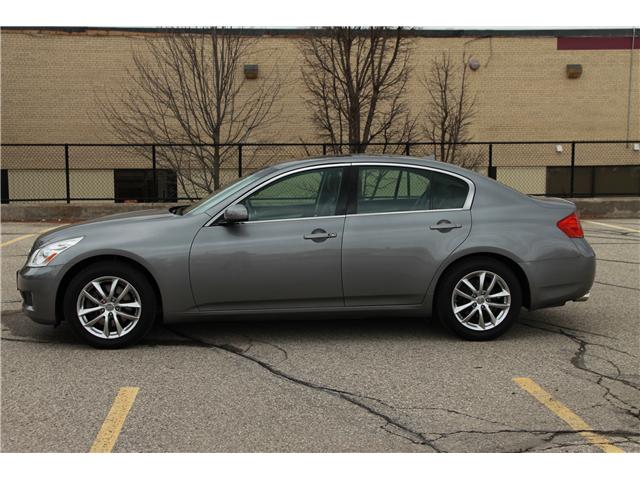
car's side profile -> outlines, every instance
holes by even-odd
[[[99,347],[118,347],[139,341],[157,319],[167,323],[222,317],[297,315],[301,316],[394,315],[429,317],[434,313],[457,334],[470,340],[497,338],[514,323],[522,306],[532,309],[561,305],[570,300],[586,300],[595,275],[595,255],[583,236],[573,203],[558,199],[532,199],[475,172],[423,158],[360,155],[307,160],[282,164],[257,171],[192,206],[115,215],[47,232],[36,240],[26,265],[17,273],[25,313],[39,323],[57,324],[65,319],[86,342]]]

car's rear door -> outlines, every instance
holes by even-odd
[[[285,174],[269,182],[239,201],[249,210],[249,220],[243,223],[226,225],[218,224],[202,228],[194,240],[190,257],[191,283],[196,303],[201,310],[245,310],[334,306],[343,306],[341,275],[341,247],[345,216],[338,205],[342,187],[346,169],[346,163],[332,166],[315,167]]]
[[[345,222],[342,256],[342,275],[346,306],[389,305],[420,304],[438,267],[467,237],[471,228],[470,204],[473,193],[473,183],[459,176],[431,169],[393,164],[358,164],[355,187],[356,193]]]

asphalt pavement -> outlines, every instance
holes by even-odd
[[[583,221],[587,237],[598,256],[596,281],[589,301],[546,310],[522,312],[520,322],[498,341],[479,343],[462,341],[435,322],[417,319],[385,318],[373,320],[308,320],[203,323],[155,328],[142,345],[118,351],[96,350],[79,342],[66,324],[56,328],[34,324],[20,312],[19,296],[15,289],[15,272],[23,263],[36,233],[52,226],[45,224],[2,223],[2,243],[1,448],[3,452],[81,452],[101,449],[117,452],[508,452],[536,451],[590,452],[613,451],[640,452],[640,219]]]

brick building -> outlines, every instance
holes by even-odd
[[[426,108],[426,96],[420,81],[436,56],[447,50],[453,56],[467,54],[477,60],[480,68],[470,73],[470,86],[477,96],[478,113],[471,129],[475,141],[491,141],[640,140],[640,40],[631,29],[590,30],[475,30],[414,30],[412,72],[408,86],[408,100],[416,115]],[[132,51],[140,48],[148,37],[162,34],[160,30],[115,28],[4,28],[1,33],[1,99],[2,143],[107,143],[116,141],[99,118],[99,97],[117,98],[127,81],[127,69],[132,67]],[[257,65],[266,75],[276,68],[287,77],[287,90],[281,101],[282,115],[277,125],[261,133],[254,141],[277,142],[319,141],[303,101],[305,91],[300,72],[301,58],[296,40],[308,31],[301,29],[238,30],[237,34],[255,36],[259,49],[244,63]],[[57,198],[65,182],[63,170],[56,173],[48,169],[61,169],[61,146],[33,149],[5,146],[2,155],[3,183],[7,183],[12,198]],[[494,166],[504,162],[504,169],[498,169],[498,178],[530,193],[548,193],[549,167],[567,165],[571,151],[570,144],[529,144],[524,156],[522,146],[506,145],[493,149]],[[113,172],[137,167],[134,152],[116,154],[105,148],[98,153],[75,146],[72,168],[72,198],[112,198],[118,185]],[[581,145],[581,167],[613,164],[630,168],[619,170],[618,177],[639,176],[640,151],[627,144]],[[581,65],[580,78],[569,78],[567,65]],[[282,160],[305,154],[300,149],[283,155]],[[598,172],[594,170],[587,174],[593,183]],[[518,177],[510,174],[509,167],[518,168]],[[33,184],[48,185],[34,192]]]

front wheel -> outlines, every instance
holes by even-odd
[[[131,266],[123,263],[101,263],[91,265],[79,273],[71,281],[64,296],[64,315],[77,335],[92,346],[102,348],[117,348],[130,345],[140,340],[152,326],[157,312],[155,292],[146,276]]]
[[[440,320],[460,337],[471,340],[488,340],[496,338],[508,330],[517,319],[522,303],[522,290],[517,277],[507,265],[493,258],[478,257],[460,262],[445,274],[438,289],[436,301],[437,314]]]

